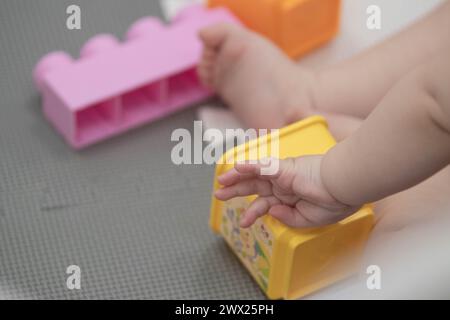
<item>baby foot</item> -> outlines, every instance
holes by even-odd
[[[248,127],[257,128],[278,128],[307,116],[313,114],[312,84],[315,80],[312,74],[301,68],[281,52],[277,47],[261,36],[240,26],[225,24],[218,24],[202,30],[199,35],[204,45],[203,56],[198,68],[198,73],[202,82],[216,91],[219,95]]]

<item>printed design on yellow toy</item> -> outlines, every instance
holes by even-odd
[[[263,289],[267,291],[270,269],[270,258],[272,253],[273,237],[269,228],[264,223],[261,218],[251,227],[247,229],[240,228],[239,223],[240,217],[243,212],[248,206],[249,202],[244,198],[236,198],[226,202],[223,209],[221,228],[223,236],[245,265],[250,271]]]
[[[258,219],[255,223],[253,227],[255,231],[254,233],[256,237],[256,239],[265,244],[265,247],[267,250],[270,257],[272,253],[273,241],[273,236],[270,230],[263,221],[263,219]]]

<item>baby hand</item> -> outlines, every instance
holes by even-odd
[[[336,200],[326,189],[322,182],[320,170],[323,155],[314,155],[295,158],[289,158],[284,160],[270,159],[270,161],[278,161],[276,173],[268,174],[262,170],[265,166],[263,162],[235,164],[235,167],[218,177],[218,181],[223,187],[215,192],[216,198],[224,201],[232,198],[257,194],[257,198],[251,203],[241,219],[240,224],[243,228],[249,227],[260,217],[267,213],[290,227],[312,227],[325,225],[337,222],[357,211],[358,207],[349,206]],[[269,165],[273,168],[273,162]]]

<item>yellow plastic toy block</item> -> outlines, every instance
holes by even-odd
[[[209,7],[224,6],[230,9],[246,26],[255,31],[260,33],[273,41],[291,57],[296,58],[329,40],[337,34],[339,28],[340,6],[340,0],[208,0]]]
[[[373,226],[373,213],[370,206],[365,206],[356,213],[342,221],[335,224],[319,228],[299,229],[290,228],[268,215],[262,217],[249,229],[239,228],[240,215],[256,196],[237,198],[223,202],[212,197],[210,226],[216,233],[220,233],[269,298],[274,299],[293,299],[302,297],[352,274],[357,270],[364,247]],[[280,130],[278,141],[279,158],[293,157],[311,154],[323,154],[336,143],[329,131],[323,117],[314,116],[291,125]],[[259,150],[267,150],[266,156],[276,156],[272,151],[270,136],[263,136],[226,152],[216,166],[216,177],[233,167],[233,161],[259,158]],[[215,177],[214,190],[220,187]]]

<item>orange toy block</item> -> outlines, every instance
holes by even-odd
[[[340,0],[207,0],[210,7],[224,6],[230,9],[246,26],[270,39],[292,58],[297,58],[309,51],[326,42],[332,38],[337,34],[339,28],[340,6]]]

